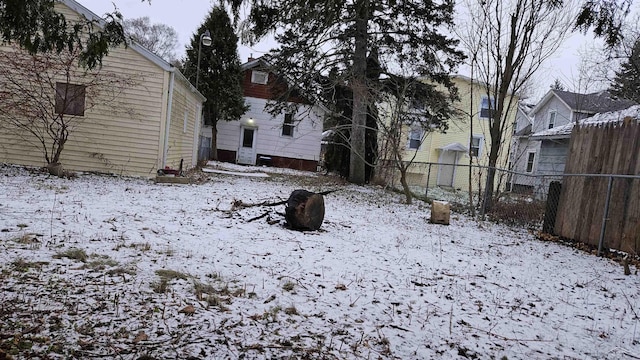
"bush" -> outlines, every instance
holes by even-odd
[[[500,223],[513,226],[539,227],[544,216],[546,203],[543,201],[532,200],[522,198],[524,199],[504,199],[501,201],[495,203],[489,215],[490,220]]]

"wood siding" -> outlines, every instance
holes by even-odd
[[[196,164],[198,158],[194,158],[194,149],[198,144],[198,140],[200,117],[198,111],[199,107],[199,103],[193,95],[190,85],[176,78],[174,81],[171,111],[171,116],[169,138],[166,163],[165,165],[175,169],[179,168],[181,160],[184,160],[183,169],[190,168]]]
[[[278,95],[285,93],[287,89],[287,86],[284,80],[273,73],[265,69],[263,69],[259,68],[252,68],[248,69],[243,72],[243,80],[242,84],[243,92],[244,97],[272,100],[277,99]],[[267,84],[252,83],[252,73],[254,70],[264,72],[268,74],[268,79]],[[288,98],[288,102],[304,104],[308,104],[310,103],[294,93]]]
[[[640,124],[636,121],[625,124],[575,127],[572,133],[568,159],[564,173],[577,174],[611,174],[640,175]],[[594,246],[598,246],[604,213],[609,177],[594,177],[572,176],[564,178],[555,225],[555,231],[557,235]],[[616,249],[634,254],[640,253],[640,187],[640,179],[615,178],[613,182],[604,242],[606,248]]]
[[[488,157],[490,146],[489,120],[479,117],[482,96],[487,93],[484,87],[463,77],[454,77],[453,81],[458,88],[460,100],[454,104],[454,108],[460,111],[460,114],[452,116],[449,121],[449,128],[445,133],[435,132],[428,135],[418,150],[412,166],[407,174],[410,185],[423,186],[427,185],[427,176],[429,187],[436,186],[438,177],[438,165],[431,165],[431,175],[428,177],[429,167],[426,163],[436,163],[440,161],[441,148],[452,143],[459,143],[469,149],[470,134],[482,137],[480,155],[479,159],[474,159],[472,163],[484,165],[488,164]],[[500,149],[498,165],[506,167],[509,156],[509,145],[511,141],[513,123],[515,119],[517,108],[517,100],[514,98],[512,106],[508,111],[507,130],[503,137],[503,141]],[[468,189],[469,183],[469,166],[460,166],[455,169],[453,188]],[[459,155],[459,165],[469,165],[470,159],[467,153]],[[407,148],[403,157],[407,160],[412,158],[415,152],[416,151]],[[474,112],[472,130],[468,114],[470,110]],[[408,143],[408,127],[403,129],[404,137]],[[479,176],[473,173],[475,187]],[[496,181],[501,180],[496,177]]]
[[[284,114],[280,114],[275,117],[263,110],[268,100],[256,98],[244,98],[250,109],[243,115],[243,119],[253,118],[257,127],[255,134],[256,138],[256,154],[283,158],[307,160],[318,162],[320,155],[323,113],[319,108],[307,106],[302,106],[299,112],[294,115],[295,126],[293,132],[293,136],[282,136],[282,125],[284,121]],[[217,141],[219,150],[237,152],[239,148],[241,121],[231,121],[229,122],[219,122],[217,126],[218,132]]]
[[[148,58],[131,48],[120,47],[111,50],[103,62],[102,72],[108,72],[129,78],[135,83],[118,94],[113,102],[103,103],[98,100],[98,104],[88,111],[71,133],[62,153],[61,161],[66,169],[78,171],[90,171],[140,176],[153,176],[162,164],[167,110],[168,90],[170,74]],[[169,157],[168,165],[176,165],[181,157],[187,159],[186,165],[191,165],[196,116],[195,112],[197,97],[189,91],[187,85],[177,81],[173,91],[179,94],[173,97],[178,101],[172,108]],[[0,161],[17,164],[36,166],[47,165],[38,146],[31,140],[26,141],[2,130],[0,134]],[[80,16],[65,5],[59,3],[55,7],[70,20]],[[183,134],[184,107],[188,107],[189,121],[187,135]]]
[[[552,96],[547,103],[539,109],[533,114],[534,120],[532,128],[532,132],[535,133],[548,129],[550,113],[554,111],[556,112],[554,127],[565,125],[572,121],[572,110],[556,96]]]

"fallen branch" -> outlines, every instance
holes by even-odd
[[[248,222],[252,222],[263,218],[269,215],[270,212],[268,211],[266,212],[261,215],[255,217],[248,220],[246,221]]]
[[[241,200],[234,200],[231,211],[241,208],[245,208],[261,206],[269,207],[282,205],[286,204],[288,200],[284,200],[276,202],[269,202],[265,201],[257,203],[246,203]],[[328,191],[319,192],[316,194],[325,195],[335,192],[339,190],[326,190]]]
[[[411,332],[411,330],[404,328],[402,328],[402,327],[391,324],[389,325],[388,326],[394,329],[401,330],[407,332]]]
[[[640,319],[633,306],[629,300],[625,292],[621,290],[625,298],[625,299],[629,306],[631,310],[634,315],[634,319],[636,320]]]

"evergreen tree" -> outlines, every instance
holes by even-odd
[[[550,86],[551,89],[564,91],[565,89],[565,88],[562,82],[557,78],[553,81],[555,82]]]
[[[204,123],[212,126],[211,158],[217,161],[217,124],[219,120],[226,121],[238,120],[248,109],[244,101],[242,86],[242,73],[237,48],[238,39],[226,10],[221,5],[212,8],[204,22],[199,28],[197,33],[193,35],[184,63],[183,72],[195,84],[198,61],[199,44],[202,35],[208,29],[213,43],[209,46],[202,45],[200,64],[200,72],[198,80],[200,92],[208,99],[204,104]]]
[[[610,90],[613,95],[640,103],[640,37],[635,42],[627,60],[621,64],[620,70],[615,72],[615,76],[610,86]]]
[[[75,18],[68,22],[64,15],[55,11],[54,6],[57,0],[0,0],[0,28],[1,40],[11,43],[15,43],[32,54],[49,52],[54,51],[58,53],[80,49],[79,63],[91,69],[101,64],[103,57],[107,55],[111,47],[126,44],[126,38],[121,24],[122,16],[118,11],[106,15],[102,29],[98,27],[96,21],[89,19],[78,22]]]
[[[272,52],[271,64],[306,93],[315,95],[332,92],[318,81],[318,75],[327,76],[330,69],[336,69],[339,75],[334,85],[347,86],[352,93],[349,144],[349,181],[360,184],[366,182],[366,138],[367,120],[375,100],[375,85],[368,71],[367,58],[375,48],[381,64],[394,64],[383,67],[386,73],[400,72],[411,75],[419,75],[434,83],[442,84],[447,88],[453,87],[448,74],[463,60],[463,54],[456,49],[457,41],[445,35],[445,28],[452,25],[453,20],[454,0],[445,0],[440,2],[412,0],[402,1],[351,0],[329,1],[277,0],[266,2],[259,0],[244,0],[250,2],[251,10],[244,29],[249,41],[256,41],[269,34],[273,34],[280,46]],[[236,12],[241,0],[233,0]],[[333,111],[333,104],[327,103]]]
[[[585,32],[591,29],[596,36],[604,39],[606,43],[609,47],[613,47],[619,44],[622,39],[622,26],[627,15],[629,14],[633,0],[584,0],[580,6],[580,11],[575,22],[575,27],[580,29]],[[563,2],[556,0],[548,0],[548,4],[555,5]]]

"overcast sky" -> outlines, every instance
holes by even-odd
[[[185,47],[196,30],[204,20],[214,2],[210,0],[152,0],[150,5],[148,1],[134,0],[76,0],[92,11],[101,16],[108,12],[112,12],[116,5],[125,18],[134,18],[148,16],[152,23],[162,23],[172,27],[178,32],[179,44],[176,53],[180,58],[184,55]],[[560,79],[570,91],[578,76],[579,50],[592,42],[589,38],[576,33],[560,48],[557,55],[548,61],[536,76],[536,85],[531,97],[533,102],[540,98],[548,91],[550,86],[556,78]],[[238,49],[241,62],[245,62],[250,55],[258,57],[267,52],[275,44],[266,42],[251,47],[239,44]],[[592,89],[596,91],[601,89]]]

